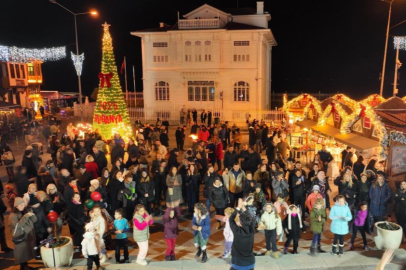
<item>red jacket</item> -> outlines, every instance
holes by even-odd
[[[97,179],[99,177],[98,174],[98,167],[96,163],[94,162],[87,162],[86,164],[85,162],[86,171],[90,173],[92,175],[93,179]]]
[[[216,145],[215,150],[216,159],[218,160],[222,160],[223,158],[223,146],[221,142],[221,141]]]
[[[207,131],[200,130],[198,134],[199,141],[200,140],[201,140],[205,142],[209,141],[208,140],[209,135],[210,137],[210,133],[206,130]]]

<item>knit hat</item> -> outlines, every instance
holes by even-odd
[[[318,185],[314,185],[312,189],[312,191],[320,191],[320,187]]]
[[[262,187],[260,183],[257,183],[255,186],[256,189],[259,188],[261,189]]]
[[[19,205],[24,204],[24,202],[23,198],[19,197],[16,197],[14,203],[14,207],[18,207]]]
[[[99,181],[98,179],[94,179],[90,181],[90,185],[93,185],[100,182]]]

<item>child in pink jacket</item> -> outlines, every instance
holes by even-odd
[[[306,201],[306,207],[308,208],[309,212],[311,212],[317,199],[319,198],[323,199],[323,197],[319,192],[320,189],[318,185],[314,185],[312,191],[312,193],[310,193]]]

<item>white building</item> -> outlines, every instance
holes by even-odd
[[[277,45],[272,32],[268,27],[268,22],[271,18],[270,14],[264,11],[264,2],[257,2],[257,9],[246,8],[230,10],[230,14],[206,4],[179,18],[176,24],[172,26],[160,23],[160,27],[132,32],[131,34],[141,38],[142,45],[143,71],[144,106],[150,108],[162,109],[179,108],[214,110],[218,109],[233,110],[252,110],[269,109],[271,88],[271,73],[272,47]]]

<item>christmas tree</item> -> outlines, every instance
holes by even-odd
[[[102,54],[102,66],[99,75],[100,82],[96,105],[94,110],[93,125],[94,129],[97,129],[104,139],[109,139],[114,135],[113,132],[121,133],[121,129],[126,129],[131,126],[128,112],[121,86],[119,80],[115,58],[113,52],[112,39],[109,30],[110,25],[106,23],[103,24],[104,32],[102,42],[103,43]]]

